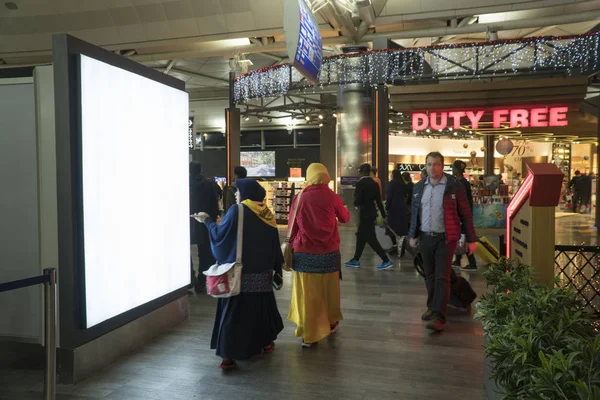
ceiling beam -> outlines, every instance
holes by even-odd
[[[285,58],[268,53],[256,53],[256,55],[257,55],[274,60],[278,62],[282,62]]]
[[[183,70],[176,68],[171,68],[170,71],[176,73],[177,73],[188,76],[194,78],[208,79],[211,80],[221,83],[228,83],[230,82],[226,79],[220,78],[207,75],[195,72]],[[167,68],[157,68],[155,69],[161,72],[165,72]]]
[[[172,69],[175,64],[177,60],[170,60],[164,72],[166,74],[168,74],[171,69]]]

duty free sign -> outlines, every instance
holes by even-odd
[[[484,117],[486,113],[492,117],[492,128],[504,128],[508,125],[511,128],[528,128],[561,127],[568,126],[568,122],[567,117],[568,107],[535,107],[533,108],[502,108],[490,110],[477,109],[473,110],[441,111],[433,111],[428,113],[420,112],[416,112],[412,114],[412,129],[418,131],[429,129],[440,130],[451,128],[456,130],[463,129],[479,129],[480,125],[484,122]]]

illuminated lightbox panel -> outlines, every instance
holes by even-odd
[[[185,92],[86,56],[80,56],[81,101],[81,145],[85,282],[85,297],[86,327],[88,328],[184,287],[190,283],[188,155],[188,96]]]

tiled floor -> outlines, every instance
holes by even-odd
[[[378,261],[372,250],[367,250],[361,261],[363,265],[360,269],[345,268],[343,272],[342,299],[344,319],[337,334],[308,349],[301,348],[299,339],[293,337],[294,327],[288,320],[273,353],[242,362],[237,370],[225,374],[217,368],[219,360],[209,346],[216,301],[208,296],[190,295],[190,319],[172,331],[157,338],[149,345],[75,386],[58,386],[58,399],[168,399],[406,399],[461,399],[477,400],[486,398],[483,389],[483,342],[481,325],[467,312],[451,309],[447,331],[440,335],[430,334],[419,319],[425,300],[423,279],[414,272],[411,260],[397,260],[395,269],[381,272],[374,269]],[[42,371],[0,370],[0,399],[41,399],[43,377]],[[589,227],[592,221],[586,216],[559,215],[557,219],[557,243],[596,243],[596,230]],[[284,289],[276,293],[283,320],[288,313],[291,287],[291,276],[286,272]],[[341,229],[343,260],[350,259],[354,248],[353,229]],[[459,272],[472,283],[476,292],[481,293],[486,289],[480,272]],[[496,245],[501,231],[481,231]]]

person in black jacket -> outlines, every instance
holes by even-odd
[[[381,196],[378,184],[370,177],[371,167],[369,164],[362,164],[359,170],[361,177],[356,185],[354,197],[354,206],[359,209],[359,225],[357,235],[355,255],[351,260],[345,263],[346,266],[353,267],[360,267],[360,258],[367,243],[382,258],[382,264],[376,268],[380,270],[385,270],[393,267],[393,263],[389,259],[382,247],[378,241],[375,232],[375,223],[377,216],[377,206],[383,218],[387,217],[382,203]]]
[[[202,212],[208,213],[213,220],[217,220],[218,214],[218,203],[213,181],[205,178],[202,174],[202,169],[200,164],[193,162],[190,166],[190,214],[196,214]],[[192,223],[191,240],[192,244],[196,244],[198,249],[199,269],[195,291],[198,293],[206,293],[206,279],[202,272],[208,270],[215,262],[210,245],[210,241],[207,228],[195,220]]]
[[[235,195],[238,190],[235,181],[238,179],[243,179],[247,177],[247,169],[241,166],[236,166],[234,169],[234,181],[226,189],[223,196],[224,204],[224,213],[226,214],[229,209],[232,205],[236,204],[236,200]]]
[[[470,207],[471,211],[473,210],[473,201],[472,190],[471,186],[469,182],[464,176],[465,169],[466,167],[466,163],[460,160],[456,160],[452,165],[453,174],[461,184],[465,187],[467,199]],[[464,270],[476,270],[477,266],[476,259],[474,254],[468,254],[467,256],[469,263],[467,266],[462,267],[461,262],[462,255],[457,252],[453,265],[460,267]],[[465,228],[463,225],[461,228],[461,236],[464,236],[465,232]]]
[[[414,185],[412,178],[409,172],[403,172],[402,174],[402,178],[406,185],[406,196],[407,204],[410,214],[410,210],[412,203],[412,197]]]
[[[387,254],[394,255],[399,255],[397,244],[397,236],[399,238],[407,235],[409,226],[408,210],[406,197],[408,191],[407,186],[403,179],[400,171],[396,169],[392,174],[392,179],[389,184],[387,189],[386,204],[386,208],[388,215],[388,229],[385,233],[392,239],[393,249]]]

